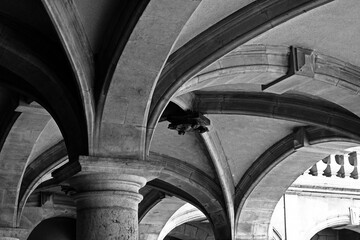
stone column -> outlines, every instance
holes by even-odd
[[[74,196],[77,208],[77,240],[87,239],[90,240],[125,239],[134,240],[138,239],[138,203],[142,200],[142,196],[138,193],[139,189],[145,185],[146,179],[140,176],[123,174],[119,175],[106,173],[95,173],[82,176],[77,176],[71,180],[71,184],[79,191]]]
[[[17,228],[0,228],[0,240],[23,240],[27,239],[29,233],[29,229]],[[1,211],[0,213],[1,215]]]
[[[77,211],[77,240],[137,240],[139,235],[138,230],[138,205],[142,198],[139,189],[145,185],[147,181],[155,177],[159,173],[162,168],[158,165],[143,161],[128,160],[104,158],[90,157],[81,157],[78,163],[81,170],[67,181],[76,192],[72,195],[76,203]],[[56,174],[58,175],[67,171],[73,171],[75,164],[71,164]]]

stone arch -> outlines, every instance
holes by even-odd
[[[211,240],[215,239],[210,229],[208,229],[204,228],[204,223],[203,226],[196,226],[195,224],[185,223],[173,229],[168,235],[169,236],[163,239],[173,239],[170,237],[174,237],[174,239],[180,239],[195,240],[200,239],[207,240]]]
[[[81,22],[80,17],[76,8],[74,2],[51,1],[43,1],[44,6],[48,13],[58,33],[59,40],[60,40],[66,53],[76,79],[79,90],[84,111],[88,137],[89,149],[91,152],[93,140],[95,109],[93,89],[95,81],[95,68],[93,55],[85,31]]]
[[[167,224],[167,223],[173,214],[187,202],[177,197],[167,195],[152,208],[140,222],[139,218],[139,229],[140,237],[139,239],[143,240],[158,239],[160,234],[163,230]],[[143,201],[146,197],[145,195]]]
[[[186,4],[173,0],[165,1],[153,0],[151,1],[137,1],[136,5],[137,9],[133,11],[133,15],[129,20],[132,33],[126,32],[128,38],[126,44],[122,41],[114,48],[117,50],[115,56],[111,58],[108,66],[109,70],[105,72],[105,79],[101,92],[97,106],[98,113],[96,117],[96,142],[95,155],[125,156],[130,156],[144,160],[146,155],[145,150],[146,126],[147,118],[153,91],[156,85],[160,73],[182,28],[201,1],[186,1]],[[155,21],[146,21],[150,18]],[[177,8],[176,12],[170,11]],[[132,101],[135,97],[138,101]],[[137,21],[135,25],[133,21]],[[163,32],[167,32],[164,36]]]
[[[281,197],[294,180],[308,168],[318,161],[324,158],[330,154],[359,144],[352,139],[329,131],[312,127],[307,128],[301,128],[279,141],[259,157],[247,171],[240,181],[236,188],[236,194],[235,201],[237,209],[236,222],[236,239],[268,239],[270,230],[269,226],[272,214],[275,207]]]
[[[220,237],[231,238],[231,229],[225,206],[223,194],[218,183],[204,172],[196,168],[191,165],[174,158],[161,154],[151,153],[149,157],[149,161],[134,160],[130,161],[134,164],[141,164],[145,168],[153,166],[162,168],[158,174],[157,178],[147,183],[149,187],[157,189],[164,193],[175,196],[188,202],[200,209],[207,217],[213,228],[215,236]],[[56,185],[77,173],[81,168],[76,161],[70,164],[72,171],[64,171],[64,169],[59,169],[59,171],[54,171],[52,180],[43,183],[40,187],[46,188],[47,187]],[[148,211],[154,205],[150,202],[144,211]],[[157,201],[155,196],[155,201]]]
[[[19,192],[17,218],[19,222],[21,219],[21,215],[26,203],[28,198],[37,187],[41,184],[41,180],[43,176],[53,170],[57,166],[64,164],[67,154],[66,146],[63,140],[42,153],[27,166],[24,172]]]
[[[140,192],[143,196],[143,200],[139,203],[138,214],[138,216],[139,224],[142,220],[147,214],[152,209],[166,197],[166,195],[161,191],[157,189],[152,189],[150,190],[146,193],[145,194],[141,193],[141,191],[145,188],[146,190],[146,185],[144,188],[140,189]]]
[[[190,165],[173,158],[162,155],[158,155],[153,153],[148,157],[151,159],[155,159],[165,164],[166,167],[164,168],[158,178],[148,183],[148,185],[180,198],[190,203],[195,206],[206,215],[212,226],[214,231],[214,235],[220,239],[222,238],[229,239],[231,238],[231,229],[222,192],[221,187],[205,173],[197,169]]]
[[[299,239],[310,240],[312,236],[313,236],[318,232],[326,228],[337,226],[350,224],[350,219],[349,215],[341,215],[331,218],[327,218],[320,222],[311,229],[306,233]]]
[[[18,230],[9,235],[13,237],[17,237],[22,240],[26,240],[33,230],[35,228],[43,221],[54,218],[67,218],[76,219],[76,210],[73,204],[71,205],[64,205],[60,207],[49,207],[27,206],[23,212],[23,216],[21,220],[19,231]],[[33,201],[30,205],[34,205]],[[37,201],[39,200],[34,200]]]
[[[162,240],[173,230],[179,226],[187,222],[192,221],[202,220],[205,217],[202,212],[193,206],[190,205],[190,204],[186,204],[181,207],[171,216],[162,230],[159,235],[159,239],[157,240]]]
[[[48,219],[43,220],[34,227],[29,235],[27,239],[29,240],[33,240],[37,239],[42,240],[58,239],[65,240],[76,240],[76,220],[72,218],[56,216],[57,217],[46,218]]]
[[[21,183],[23,178],[23,172],[24,172],[29,160],[29,156],[41,132],[50,119],[50,116],[26,113],[22,113],[17,119],[9,132],[1,150],[0,161],[2,164],[2,180],[0,184],[0,188],[4,190],[7,197],[3,199],[0,207],[2,216],[1,223],[3,225],[11,227],[15,227],[17,224],[18,201]],[[18,145],[13,143],[19,141],[22,143]]]
[[[313,125],[336,132],[342,135],[350,136],[354,139],[360,139],[358,133],[360,129],[360,118],[354,114],[330,102],[318,99],[300,96],[295,94],[287,95],[282,95],[270,93],[226,93],[222,94],[205,92],[197,94],[193,106],[196,111],[208,114],[230,114],[239,115],[260,116],[270,118],[286,120],[296,122],[300,122],[312,126]]]
[[[177,210],[171,217],[162,230],[159,236],[159,240],[163,240],[168,234],[176,228],[183,224],[188,223],[186,222],[193,221],[201,220],[205,217],[204,216],[201,211],[197,209],[189,204],[186,204]],[[183,227],[182,230],[184,230]]]
[[[358,94],[360,73],[360,68],[343,61],[312,50],[299,47],[292,47],[265,45],[246,45],[238,48],[229,54],[220,59],[210,66],[183,84],[175,94],[175,96],[185,94],[193,91],[220,85],[245,84],[240,86],[243,91],[271,93],[281,95],[290,95],[298,93],[309,97],[326,100],[344,108],[360,117],[360,107],[356,104],[360,99]]]
[[[72,81],[72,75],[65,66],[62,70],[56,69],[63,64],[55,63],[54,60],[49,60],[53,55],[57,56],[57,52],[44,53],[43,48],[38,55],[34,54],[41,46],[34,47],[30,44],[25,44],[24,39],[32,37],[19,35],[18,30],[10,27],[5,23],[0,24],[2,41],[0,43],[0,48],[3,53],[0,58],[1,85],[16,92],[29,99],[38,103],[46,109],[54,119],[59,127],[67,145],[70,158],[74,159],[80,154],[87,154],[88,150],[87,127],[84,111],[81,102],[78,89]],[[49,43],[36,37],[33,42],[41,43],[48,47]],[[59,54],[59,59],[62,59],[62,54]],[[47,54],[51,54],[50,58]],[[56,64],[60,65],[55,67]]]

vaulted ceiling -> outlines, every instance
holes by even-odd
[[[74,162],[82,155],[157,161],[165,166],[163,173],[141,190],[144,199],[139,206],[141,239],[153,239],[167,226],[169,238],[193,239],[185,234],[185,229],[194,229],[210,239],[240,239],[266,239],[272,213],[282,194],[293,181],[309,167],[326,156],[360,144],[360,47],[358,43],[360,31],[359,17],[360,5],[357,0],[181,0],[137,0],[119,1],[55,0],[13,1],[0,1],[0,129],[1,133],[0,172],[0,227],[13,227],[32,228],[44,218],[34,218],[34,201],[45,192],[57,197],[52,200],[65,203],[53,215],[61,216],[67,208],[74,215],[73,203],[59,188],[68,176],[48,175],[62,164]],[[185,115],[187,111],[200,113],[210,120],[209,133],[187,132],[183,136],[168,128],[168,117]],[[203,216],[189,219],[188,225],[174,225],[172,234],[168,224],[171,218],[187,202],[198,208]]]

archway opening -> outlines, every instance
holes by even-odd
[[[351,230],[345,229],[341,229],[327,228],[325,229],[324,229],[315,234],[311,239],[312,240],[351,240],[360,240],[360,233]]]
[[[55,217],[57,218],[52,218],[44,220],[40,224],[36,226],[29,236],[27,240],[76,240],[76,220],[71,218],[61,217]]]
[[[285,192],[280,200],[277,204],[272,216],[269,233],[274,239],[301,239],[305,240],[324,239],[322,240],[358,239],[354,234],[342,230],[346,229],[358,232],[360,228],[359,212],[358,207],[360,203],[359,196],[360,189],[357,171],[359,155],[359,147],[355,147],[345,149],[334,154],[330,154],[323,159],[316,163],[297,178]]]

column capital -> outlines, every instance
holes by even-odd
[[[155,178],[161,173],[164,168],[164,164],[158,161],[140,160],[128,158],[112,158],[108,157],[88,156],[79,156],[79,160],[67,164],[63,167],[53,173],[53,177],[61,179],[67,179],[73,176],[86,175],[98,173],[114,174],[119,175],[132,175],[144,177],[147,182]]]
[[[75,201],[77,209],[77,239],[86,239],[90,240],[107,239],[137,239],[138,233],[138,204],[143,198],[138,190],[145,185],[147,181],[151,180],[159,175],[165,166],[159,162],[153,161],[142,161],[134,159],[121,159],[87,156],[80,156],[78,161],[72,162],[61,168],[52,175],[56,178],[63,179],[75,190],[72,196]]]
[[[76,193],[72,195],[76,203],[77,209],[78,211],[84,208],[94,208],[121,207],[125,207],[133,209],[137,211],[138,204],[143,198],[141,194],[139,194],[139,189],[143,187],[146,183],[146,178],[136,175],[123,174],[105,173],[91,173],[87,174],[82,174],[71,177],[68,181],[71,187],[75,189]]]

